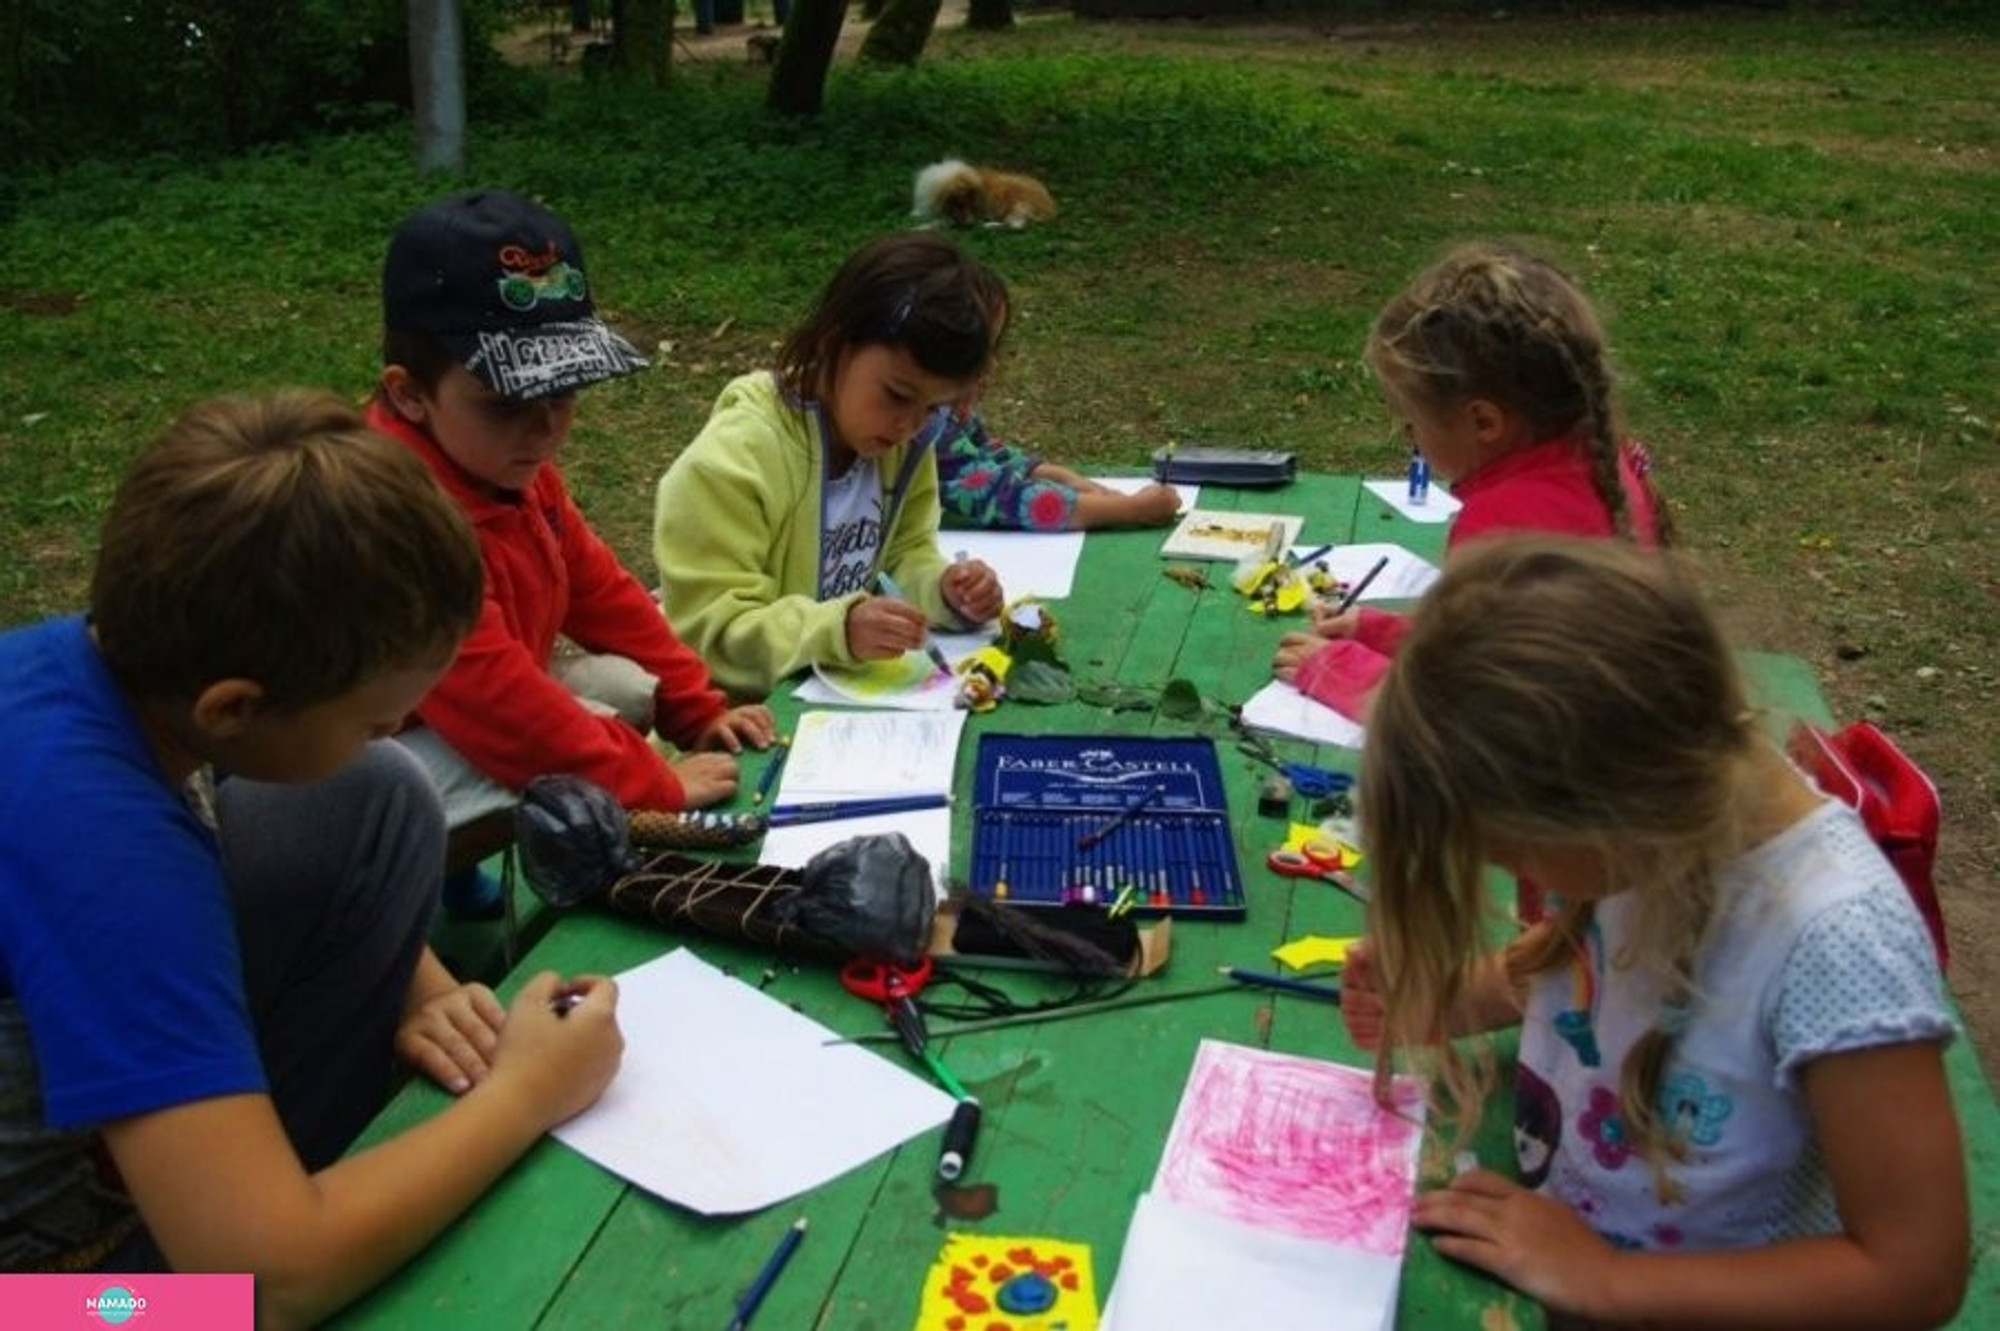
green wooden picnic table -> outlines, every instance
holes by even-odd
[[[929,1133],[791,1201],[742,1218],[702,1218],[636,1189],[551,1139],[538,1144],[492,1191],[412,1263],[339,1320],[348,1327],[660,1327],[675,1331],[727,1327],[738,1296],[795,1218],[808,1217],[811,1230],[756,1317],[758,1328],[911,1331],[925,1276],[948,1231],[1043,1237],[1090,1244],[1100,1300],[1109,1289],[1135,1203],[1149,1186],[1199,1041],[1212,1038],[1367,1067],[1332,1008],[1314,1000],[1247,989],[954,1037],[940,1044],[947,1065],[985,1105],[985,1123],[964,1192],[936,1191],[937,1135]],[[1209,565],[1213,590],[1192,590],[1162,576],[1161,531],[1092,533],[1070,598],[1056,603],[1064,656],[1078,677],[1154,689],[1181,677],[1212,699],[1239,704],[1265,682],[1275,640],[1298,619],[1265,620],[1227,587],[1227,565]],[[1273,875],[1262,859],[1283,838],[1284,821],[1258,815],[1256,789],[1266,774],[1225,735],[1216,740],[1249,908],[1243,921],[1175,920],[1169,965],[1133,993],[1212,986],[1225,964],[1276,970],[1269,951],[1295,936],[1359,934],[1363,909],[1330,885]],[[770,951],[587,909],[561,915],[501,988],[538,971],[618,973],[683,945],[714,964],[755,981],[773,963]],[[1446,528],[1404,520],[1351,477],[1314,475],[1276,491],[1203,490],[1202,508],[1305,515],[1302,543],[1395,542],[1437,562]],[[2000,1112],[1966,1040],[1947,1055],[1973,1177],[1976,1271],[1959,1326],[2000,1326],[2000,1283],[1989,1260],[2000,1215]],[[1537,1326],[1544,1320],[1532,1300],[1439,1256],[1413,1236],[1404,1264],[1397,1325],[1424,1328]],[[980,733],[1187,735],[1190,727],[1152,712],[1010,703],[970,720],[958,756],[956,790],[968,793]],[[830,964],[782,964],[764,991],[845,1035],[882,1030],[880,1010],[844,992]],[[1811,669],[1794,658],[1747,653],[1750,676],[1775,717],[1829,720]],[[438,1111],[447,1099],[427,1083],[410,1083],[364,1139],[390,1135]],[[1476,1144],[1487,1164],[1511,1167],[1511,1105],[1496,1091]],[[1352,771],[1358,754],[1279,739],[1284,757]],[[956,803],[952,873],[963,878],[970,842],[971,800]],[[1018,971],[985,974],[1028,1000],[1065,987]],[[799,704],[784,696],[775,703],[788,731]],[[812,1131],[812,1106],[799,1105],[800,1131]]]

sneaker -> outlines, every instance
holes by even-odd
[[[475,867],[447,875],[443,882],[442,903],[445,914],[451,919],[476,921],[498,920],[503,917],[506,905],[503,884],[494,876]]]

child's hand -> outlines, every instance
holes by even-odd
[[[436,994],[405,1013],[395,1035],[395,1049],[402,1060],[454,1094],[462,1093],[488,1076],[506,1014],[491,990],[483,984],[466,983]]]
[[[1335,615],[1331,606],[1323,602],[1315,601],[1310,608],[1313,633],[1323,639],[1352,638],[1357,631],[1360,619],[1359,608],[1351,608]]]
[[[1413,1225],[1432,1234],[1433,1247],[1441,1254],[1494,1275],[1556,1312],[1588,1312],[1618,1254],[1566,1205],[1532,1191],[1500,1175],[1477,1168],[1459,1175],[1448,1187],[1419,1195],[1412,1210]],[[1343,983],[1343,1001],[1351,991]]]
[[[768,748],[777,738],[776,723],[768,708],[760,704],[734,707],[714,719],[698,733],[693,744],[695,748],[721,750],[739,755],[746,743],[760,749]]]
[[[615,1074],[622,1058],[623,1040],[615,1019],[617,988],[607,977],[583,976],[564,983],[552,972],[541,972],[529,980],[508,1009],[489,1085],[504,1085],[524,1104],[542,1129],[558,1125],[595,1101]]]
[[[1146,525],[1167,525],[1179,516],[1181,505],[1179,492],[1172,486],[1154,483],[1131,495],[1133,521]]]
[[[1294,682],[1299,667],[1308,658],[1327,645],[1325,640],[1314,633],[1290,632],[1282,637],[1273,659],[1272,672],[1277,679],[1289,683]]]
[[[943,574],[941,589],[945,600],[962,621],[971,624],[983,624],[997,617],[1003,605],[1003,595],[997,575],[987,564],[978,560],[959,560],[950,565]]]
[[[860,661],[891,659],[922,646],[928,635],[928,625],[922,611],[904,601],[890,597],[873,596],[857,601],[850,609],[845,623],[849,653]]]
[[[1373,971],[1371,946],[1366,938],[1348,946],[1341,972],[1341,1015],[1349,1036],[1360,1050],[1373,1051],[1378,1048],[1382,1035],[1384,1006]]]
[[[738,765],[734,756],[727,753],[707,752],[686,755],[671,765],[683,787],[685,808],[700,808],[727,800],[736,794],[738,782]]]

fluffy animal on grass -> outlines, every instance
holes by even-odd
[[[1047,221],[1058,214],[1057,204],[1043,183],[1026,175],[970,165],[958,159],[947,159],[923,168],[915,177],[912,216],[927,223],[946,222],[959,226],[980,224],[1021,229],[1033,222]]]

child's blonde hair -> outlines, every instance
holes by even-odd
[[[1620,536],[1633,536],[1632,520],[1620,477],[1621,426],[1614,399],[1614,378],[1601,321],[1577,285],[1555,264],[1515,248],[1486,241],[1456,247],[1383,307],[1371,331],[1364,354],[1379,380],[1422,409],[1434,412],[1486,398],[1523,418],[1538,440],[1576,432],[1592,459],[1594,486]],[[1659,544],[1670,544],[1665,505],[1655,503]]]
[[[780,383],[794,398],[825,398],[830,392],[834,373],[843,355],[869,344],[906,349],[923,371],[949,381],[971,385],[988,370],[997,352],[1005,318],[1007,289],[999,277],[949,239],[924,231],[881,236],[852,253],[824,288],[811,315],[791,333],[780,349],[777,368]]]
[[[1602,856],[1617,890],[1637,893],[1639,919],[1631,955],[1607,959],[1607,966],[1648,968],[1664,987],[1660,1017],[1621,1069],[1624,1124],[1661,1174],[1674,1147],[1655,1107],[1664,1059],[1685,1021],[1693,962],[1713,913],[1718,856],[1741,844],[1748,764],[1758,735],[1726,640],[1677,561],[1618,542],[1522,537],[1481,541],[1459,553],[1424,599],[1370,708],[1358,802],[1374,883],[1369,919],[1388,1017],[1378,1076],[1397,1048],[1434,1055],[1445,1097],[1460,1110],[1476,1109],[1491,1076],[1487,1062],[1467,1063],[1442,1037],[1497,929],[1483,877],[1495,846],[1584,850]],[[1589,922],[1591,902],[1569,902],[1551,926],[1508,949],[1508,973],[1517,982],[1570,962]],[[1477,1121],[1473,1112],[1457,1124],[1462,1139]]]
[[[466,519],[413,452],[369,429],[354,410],[330,394],[289,389],[263,398],[221,398],[195,406],[150,444],[129,467],[106,516],[91,588],[91,619],[103,657],[122,686],[143,698],[187,699],[222,678],[247,678],[259,682],[274,709],[292,711],[328,700],[385,671],[442,660],[471,627],[480,610],[483,580],[479,547]]]

